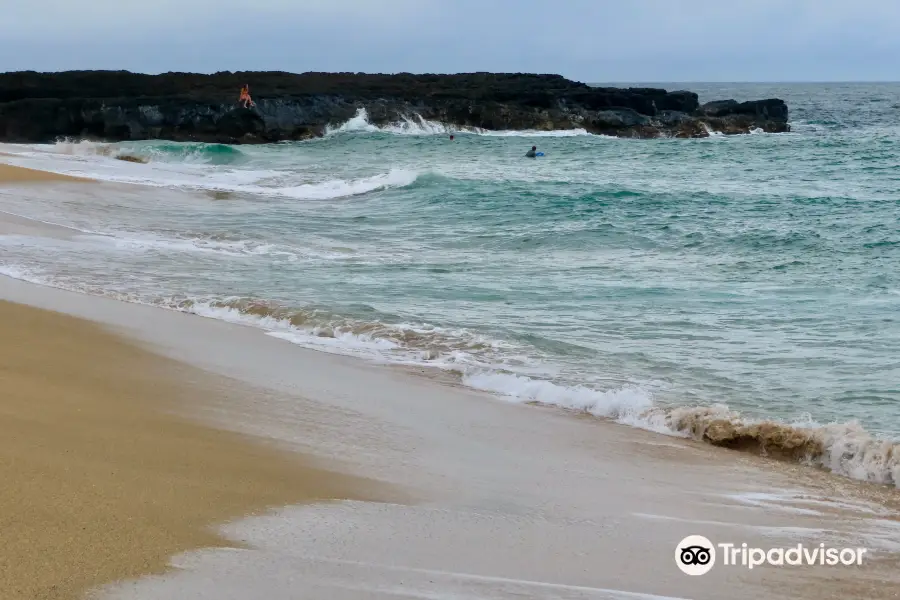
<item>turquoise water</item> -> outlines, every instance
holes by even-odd
[[[30,191],[0,191],[0,209],[87,231],[69,241],[0,236],[3,272],[29,279],[253,324],[298,344],[390,362],[429,364],[457,372],[466,384],[518,398],[564,405],[628,421],[651,406],[727,405],[745,416],[802,424],[859,422],[867,430],[889,438],[900,435],[900,125],[900,84],[690,86],[705,99],[781,97],[790,105],[794,133],[685,140],[625,140],[577,134],[512,132],[488,135],[459,131],[452,143],[442,125],[412,121],[379,131],[360,117],[320,140],[255,148],[152,142],[114,145],[3,146],[9,162],[148,186],[109,186],[65,194]],[[118,152],[146,157],[147,166],[111,158]],[[547,156],[527,161],[523,153],[535,143]]]

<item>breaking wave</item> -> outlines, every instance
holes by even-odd
[[[804,422],[793,423],[748,419],[724,406],[709,407],[662,409],[657,408],[648,412],[647,417],[652,424],[663,425],[670,430],[718,446],[793,462],[801,462],[858,480],[900,487],[900,442],[879,438],[866,431],[857,421],[820,425],[807,418]]]
[[[161,142],[113,144],[82,141],[78,142],[60,142],[51,146],[32,145],[10,147],[9,156],[14,164],[46,171],[89,178],[95,180],[148,186],[213,192],[250,194],[260,196],[301,200],[330,200],[355,196],[389,188],[406,187],[416,182],[419,173],[404,169],[391,169],[386,172],[354,179],[330,179],[322,181],[308,181],[306,173],[293,169],[277,169],[240,166],[233,168],[229,163],[244,160],[246,154],[230,145],[215,144]],[[134,162],[150,164],[128,164]]]
[[[332,135],[342,133],[374,133],[378,132],[402,135],[434,135],[451,133],[457,131],[441,123],[426,120],[419,115],[414,115],[410,117],[403,117],[395,123],[382,126],[370,124],[366,108],[359,108],[356,115],[338,127],[326,127],[326,135]]]
[[[245,154],[237,147],[224,144],[212,144],[196,142],[176,142],[158,141],[107,143],[82,140],[78,141],[64,140],[56,143],[49,151],[70,156],[100,156],[120,159],[133,162],[166,162],[223,165],[238,163],[245,159]]]
[[[353,180],[338,179],[317,183],[312,183],[295,186],[279,187],[247,186],[232,190],[263,195],[274,195],[307,200],[329,200],[360,195],[379,190],[390,188],[406,187],[416,182],[418,176],[416,172],[400,169],[393,169],[387,173]]]
[[[280,172],[268,170],[264,171],[242,170],[196,175],[189,173],[152,173],[89,172],[82,175],[92,179],[162,187],[169,187],[216,192],[241,193],[269,197],[302,200],[331,200],[355,196],[389,188],[406,187],[416,182],[418,176],[416,172],[400,169],[393,169],[388,172],[358,179],[337,179],[310,183],[292,184],[292,177],[284,178]]]
[[[401,135],[416,135],[421,136],[458,134],[466,134],[499,137],[570,137],[592,135],[583,128],[545,131],[537,130],[488,130],[474,127],[451,125],[424,119],[421,115],[415,114],[403,116],[396,122],[380,126],[370,123],[366,108],[359,108],[355,116],[339,126],[326,128],[326,135],[331,135],[347,133],[383,133]]]
[[[623,424],[664,434],[690,438],[716,446],[790,462],[806,464],[857,480],[892,486],[900,488],[900,442],[878,438],[867,431],[857,422],[820,425],[808,418],[799,423],[785,423],[769,420],[747,418],[723,405],[708,407],[668,407],[655,405],[651,394],[638,387],[625,387],[613,390],[601,391],[580,386],[568,387],[505,373],[481,373],[465,376],[462,381],[474,388],[507,396],[520,401],[560,407],[586,413]]]
[[[318,308],[300,308],[247,298],[199,299],[164,300],[162,306],[203,316],[262,328],[272,335],[300,345],[317,349],[330,348],[341,353],[366,354],[370,357],[400,364],[426,364],[430,366],[462,371],[474,366],[486,368],[494,361],[503,362],[503,356],[497,351],[512,345],[461,329],[451,330],[427,324],[399,323],[394,324],[350,318]]]

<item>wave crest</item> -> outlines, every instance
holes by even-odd
[[[349,133],[382,133],[400,135],[407,135],[428,136],[435,135],[462,134],[479,135],[493,137],[564,137],[587,136],[592,135],[582,128],[572,129],[543,131],[537,130],[488,130],[475,127],[452,125],[424,119],[420,114],[402,115],[396,122],[380,126],[370,123],[367,110],[363,107],[358,109],[356,115],[344,123],[336,127],[326,127],[326,135],[331,135]]]
[[[232,164],[245,158],[244,153],[236,147],[224,144],[212,144],[196,142],[176,142],[158,141],[107,143],[85,140],[61,140],[52,145],[51,153],[81,157],[99,156],[125,160],[140,159],[132,162],[164,162],[206,164]]]
[[[812,465],[853,479],[900,488],[900,443],[879,438],[866,431],[858,422],[824,425],[812,422],[789,424],[768,420],[750,420],[722,405],[708,407],[664,407],[655,405],[651,394],[637,386],[601,391],[580,386],[568,387],[553,383],[510,374],[482,372],[464,376],[463,382],[474,388],[503,395],[521,401],[576,410],[623,424],[665,434],[691,438],[711,445],[767,457],[782,461]]]
[[[473,366],[484,367],[501,358],[496,351],[510,345],[464,330],[450,330],[426,324],[394,323],[350,318],[312,307],[301,308],[248,298],[231,298],[227,299],[186,299],[161,301],[163,306],[208,317],[259,327],[280,338],[302,345],[320,349],[324,344],[339,349],[339,342],[322,342],[330,339],[348,343],[347,350],[376,350],[390,352],[378,354],[378,358],[401,364],[415,364],[426,363],[430,366],[462,371]]]
[[[838,424],[820,425],[811,421],[790,424],[767,420],[747,419],[723,406],[686,408],[652,409],[644,418],[679,434],[720,447],[761,455],[780,460],[810,464],[847,477],[868,482],[900,487],[900,443],[876,437],[866,430],[856,421]]]
[[[387,173],[354,180],[335,180],[318,183],[304,184],[299,186],[279,188],[264,188],[253,190],[259,193],[267,193],[263,190],[274,189],[278,195],[299,199],[314,200],[327,200],[360,195],[383,189],[409,186],[416,182],[418,176],[417,172],[400,169],[393,169]]]

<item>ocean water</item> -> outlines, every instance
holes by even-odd
[[[262,146],[232,146],[160,142],[0,146],[4,162],[134,185],[88,186],[62,193],[57,189],[15,188],[0,190],[0,210],[77,229],[70,239],[0,235],[0,273],[32,281],[245,323],[302,346],[390,363],[426,365],[451,372],[465,384],[517,401],[557,405],[668,433],[701,436],[715,422],[732,423],[731,445],[766,436],[760,424],[813,440],[796,457],[859,479],[900,485],[900,212],[900,84],[802,84],[660,85],[697,91],[702,99],[783,97],[790,107],[793,132],[686,140],[628,140],[589,135],[585,132],[462,132],[415,116],[383,129],[369,124],[363,112],[316,141]],[[529,161],[523,154],[534,144],[547,156]],[[116,160],[122,154],[142,157],[147,165]]]

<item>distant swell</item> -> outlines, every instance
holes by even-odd
[[[148,304],[261,329],[275,337],[312,349],[395,363],[431,367],[458,373],[464,385],[521,402],[559,407],[668,435],[691,438],[716,446],[821,468],[857,480],[900,487],[900,443],[875,437],[856,422],[824,425],[809,422],[791,424],[762,419],[749,419],[723,406],[663,406],[655,403],[651,393],[635,385],[606,391],[582,386],[568,386],[512,372],[504,362],[505,351],[516,347],[464,330],[448,330],[427,325],[395,324],[351,319],[313,308],[299,309],[252,299],[164,299]],[[26,281],[133,302],[147,302],[93,288],[60,284],[22,267],[0,264],[0,274]]]

